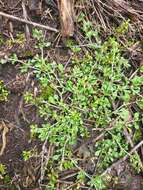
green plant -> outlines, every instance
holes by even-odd
[[[0,37],[0,45],[3,45],[4,44],[4,40],[1,34]]]
[[[93,176],[90,181],[89,183],[90,187],[91,187],[97,190],[101,190],[105,189],[106,185],[105,187],[104,182],[100,176]]]
[[[37,47],[41,49],[41,55],[37,55],[26,64],[22,66],[22,72],[26,72],[28,69],[32,69],[35,76],[39,83],[39,93],[36,97],[30,92],[26,92],[25,97],[25,101],[36,106],[40,117],[42,117],[44,122],[39,126],[35,125],[31,125],[32,137],[38,137],[43,141],[47,141],[55,147],[53,155],[50,159],[47,169],[48,176],[50,182],[46,189],[54,189],[58,178],[58,173],[63,171],[66,169],[71,169],[75,167],[79,168],[79,162],[75,160],[76,164],[74,164],[71,158],[74,157],[73,148],[78,142],[78,139],[82,140],[83,139],[92,136],[92,132],[98,130],[103,132],[103,138],[94,144],[94,156],[98,162],[96,168],[97,176],[90,176],[84,171],[77,175],[77,180],[82,181],[84,180],[91,188],[104,189],[105,185],[100,176],[112,163],[129,153],[130,144],[127,142],[123,132],[126,127],[132,133],[138,128],[139,116],[137,111],[134,111],[134,117],[131,110],[134,105],[138,106],[143,110],[143,105],[141,89],[143,78],[140,74],[142,71],[142,67],[140,72],[133,71],[133,73],[128,72],[130,69],[130,65],[127,59],[124,58],[122,54],[122,46],[115,37],[109,37],[106,41],[102,43],[97,32],[92,29],[92,23],[86,23],[82,17],[79,21],[84,25],[82,29],[88,42],[95,43],[89,48],[93,50],[91,54],[88,50],[85,55],[78,56],[81,49],[76,50],[72,41],[68,41],[67,45],[74,52],[71,65],[67,69],[62,65],[43,57],[43,53],[45,45],[43,34],[41,32],[35,31],[34,37],[37,39]],[[136,159],[135,166],[138,170],[141,166],[139,163],[139,159]],[[124,32],[127,28],[127,24],[124,25],[119,32]]]
[[[6,173],[6,166],[2,164],[0,164],[0,179],[3,179],[3,177]]]
[[[130,20],[125,20],[127,21],[122,22],[119,27],[116,28],[115,32],[117,35],[121,35],[122,33],[122,35],[127,32],[129,28],[129,24]]]
[[[8,184],[10,181],[10,177],[7,173],[7,169],[5,165],[4,164],[0,164],[0,181],[2,181],[6,184]]]
[[[37,41],[36,47],[42,49],[45,47],[48,47],[52,44],[49,42],[47,42],[46,43],[45,38],[43,34],[42,30],[40,30],[34,29],[33,32],[33,36]]]
[[[8,97],[9,93],[4,84],[2,80],[0,80],[0,102],[3,101],[7,101],[8,99]]]
[[[21,47],[26,41],[25,34],[23,33],[17,33],[15,38],[10,38],[10,39],[6,41],[6,45],[8,46],[12,46],[16,44],[20,45]]]
[[[93,43],[93,40],[96,40],[96,45],[97,43],[100,44],[101,42],[101,41],[99,37],[99,35],[97,29],[96,31],[92,22],[88,20],[87,19],[84,13],[82,11],[78,18],[78,23],[81,24],[81,29],[84,34],[84,37],[91,43]],[[92,47],[94,47],[93,45]]]
[[[26,150],[22,152],[22,154],[24,161],[26,161],[30,159],[30,158],[35,156],[36,154],[36,150]]]
[[[142,162],[138,154],[136,153],[134,153],[134,154],[130,156],[130,162],[133,168],[134,168],[137,173],[141,173],[139,172],[143,171],[143,167]]]

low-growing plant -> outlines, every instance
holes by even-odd
[[[4,179],[3,178],[6,173],[6,166],[2,164],[0,164],[0,179]]]
[[[2,181],[6,184],[9,184],[10,180],[10,176],[6,173],[9,173],[7,171],[7,167],[3,164],[1,162],[0,167],[0,181]]]
[[[132,166],[138,174],[139,173],[143,170],[143,167],[142,162],[138,154],[136,153],[134,153],[134,154],[130,156],[130,162]]]
[[[7,46],[11,46],[16,45],[14,44],[21,45],[22,46],[26,41],[25,34],[23,33],[17,33],[16,37],[14,38],[10,38],[10,39],[6,41]]]
[[[0,35],[0,45],[3,45],[4,44],[4,40],[2,35]]]
[[[74,158],[73,147],[77,145],[80,138],[80,140],[91,137],[95,130],[104,132],[102,139],[93,144],[94,151],[93,154],[97,161],[96,170],[97,175],[89,176],[83,168],[83,173],[77,174],[77,180],[85,180],[85,183],[94,189],[104,189],[105,187],[101,174],[114,162],[127,154],[130,148],[130,144],[127,142],[126,137],[123,131],[126,129],[133,133],[137,129],[140,118],[138,111],[134,111],[134,105],[138,106],[142,111],[143,107],[143,100],[141,90],[143,79],[141,75],[141,71],[128,72],[130,69],[130,64],[128,60],[124,58],[121,45],[115,37],[109,37],[103,44],[101,41],[96,44],[96,39],[99,37],[92,27],[91,23],[85,23],[82,19],[78,21],[83,23],[83,31],[86,35],[87,39],[92,43],[93,38],[95,38],[94,47],[92,47],[92,55],[88,50],[86,54],[78,56],[79,51],[75,51],[72,44],[69,40],[68,45],[73,51],[73,55],[71,64],[65,68],[63,64],[59,64],[46,58],[42,55],[37,55],[25,65],[22,66],[22,71],[26,72],[29,68],[32,69],[35,76],[39,83],[40,90],[38,95],[35,98],[31,92],[27,92],[25,95],[25,101],[36,106],[38,109],[39,116],[43,118],[44,122],[41,126],[31,125],[32,136],[37,136],[43,141],[47,141],[55,146],[53,157],[49,159],[49,164],[47,168],[47,173],[49,180],[49,185],[47,185],[47,189],[54,190],[56,186],[56,182],[58,178],[58,173],[59,173],[67,169],[78,168],[80,163]],[[39,42],[38,48],[43,49],[45,45],[44,44],[41,32],[36,31],[34,35]],[[131,161],[139,172],[142,167],[138,158],[132,155]],[[121,32],[119,27],[117,32]],[[74,164],[72,160],[75,160],[76,164]],[[122,29],[124,32],[124,27]],[[97,133],[95,137],[99,134]]]

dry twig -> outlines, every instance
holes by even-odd
[[[51,31],[56,32],[57,32],[59,31],[55,28],[48,26],[43,25],[41,24],[26,20],[22,18],[19,18],[15,16],[5,13],[0,11],[0,16],[2,16],[8,18],[12,20],[18,21],[26,24],[31,25],[35,27],[37,27]]]

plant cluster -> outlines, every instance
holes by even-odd
[[[141,112],[143,108],[143,99],[141,94],[143,79],[142,74],[143,70],[142,66],[136,70],[129,69],[131,66],[128,60],[123,57],[123,48],[116,37],[110,36],[106,41],[102,42],[97,31],[93,30],[92,23],[84,21],[84,15],[80,15],[79,21],[82,25],[82,31],[88,43],[87,50],[83,55],[81,46],[76,46],[73,40],[67,40],[67,46],[73,53],[71,63],[67,66],[47,59],[44,55],[44,48],[50,48],[50,43],[45,42],[44,37],[41,31],[34,30],[34,37],[37,41],[36,47],[41,50],[41,54],[34,57],[21,67],[21,72],[26,72],[31,69],[39,83],[39,92],[36,98],[31,91],[26,92],[24,96],[25,102],[32,104],[37,107],[38,113],[43,120],[43,124],[39,127],[36,123],[31,125],[31,136],[40,138],[43,141],[47,141],[54,146],[54,151],[48,162],[45,175],[48,177],[48,184],[45,189],[55,190],[59,173],[71,169],[77,168],[79,171],[76,176],[77,189],[80,189],[80,184],[85,184],[94,189],[105,189],[105,184],[101,174],[114,162],[127,154],[131,147],[126,138],[124,131],[126,129],[132,137],[133,143],[137,143],[141,137],[141,131],[139,123],[141,122]],[[97,142],[92,144],[93,148],[92,154],[95,159],[96,164],[95,173],[91,175],[81,166],[78,158],[74,153],[74,148],[79,142],[89,138],[95,133],[95,137],[99,135],[99,130],[105,135]],[[138,154],[130,155],[130,163],[139,173],[142,169],[142,165]],[[115,31],[119,34],[127,30],[128,21]],[[23,155],[26,160],[31,156],[31,152],[24,151]],[[13,61],[18,61],[16,57]],[[1,90],[3,95],[5,91]]]

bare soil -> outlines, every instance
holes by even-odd
[[[7,127],[8,125],[9,131],[6,137],[6,147],[3,154],[0,158],[0,162],[7,167],[8,175],[13,179],[13,183],[25,189],[29,187],[35,186],[36,181],[33,181],[36,177],[33,172],[31,167],[33,167],[32,165],[34,162],[34,166],[37,162],[34,160],[29,163],[24,161],[21,153],[25,150],[30,150],[35,148],[40,150],[40,142],[36,141],[30,142],[30,132],[29,123],[40,123],[36,115],[36,109],[33,107],[26,107],[23,103],[23,93],[26,86],[27,85],[25,81],[27,76],[19,74],[18,65],[14,66],[7,64],[1,68],[0,80],[4,81],[10,93],[7,103],[0,103],[0,122],[4,122]],[[5,187],[0,184],[0,189],[11,189],[11,183],[9,187]],[[0,144],[3,144],[1,136]],[[31,182],[30,178],[33,178]]]

